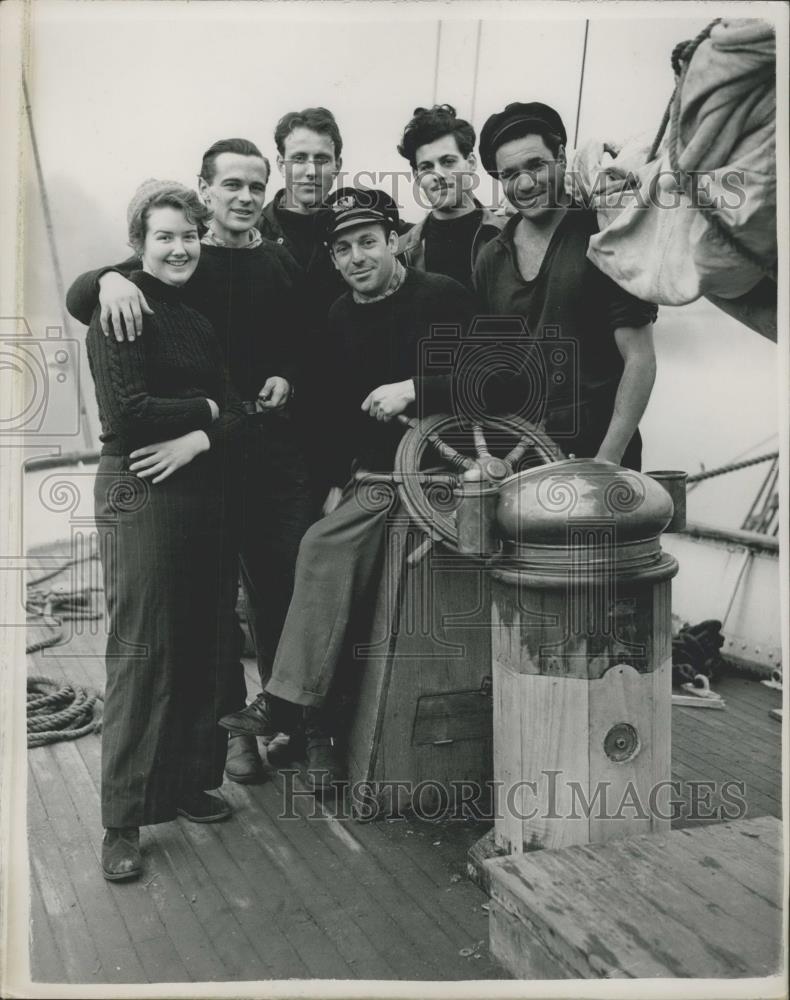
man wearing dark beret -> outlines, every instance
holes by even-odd
[[[541,422],[567,455],[596,458],[636,469],[641,467],[641,440],[637,426],[648,401],[656,375],[652,328],[658,309],[624,292],[586,258],[588,240],[598,230],[595,213],[573,202],[565,189],[566,131],[558,112],[543,103],[513,103],[487,120],[481,132],[479,148],[482,164],[488,173],[502,182],[508,200],[517,211],[501,233],[482,249],[475,269],[474,284],[487,314],[512,317],[525,361],[521,384],[524,388],[517,407],[525,416]]]
[[[327,251],[349,289],[330,308],[328,333],[335,363],[326,373],[333,403],[324,420],[333,427],[331,464],[335,478],[324,508],[326,515],[307,531],[299,549],[294,592],[266,691],[277,706],[284,702],[306,707],[307,781],[317,793],[329,789],[339,773],[333,740],[337,734],[330,692],[337,667],[353,634],[363,634],[381,571],[390,504],[370,504],[350,476],[352,471],[391,472],[396,450],[404,429],[395,418],[401,414],[425,415],[452,409],[451,373],[420,374],[420,345],[436,326],[468,328],[474,315],[473,294],[449,277],[404,267],[396,258],[398,213],[394,202],[383,192],[348,188],[337,191],[325,219]],[[246,711],[220,721],[228,728],[244,724]],[[293,732],[292,717],[283,714],[282,730]]]

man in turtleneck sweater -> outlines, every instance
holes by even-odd
[[[325,503],[326,516],[309,528],[300,547],[294,592],[266,691],[279,701],[306,707],[307,777],[315,792],[326,791],[339,774],[334,748],[335,731],[330,689],[337,664],[344,653],[351,628],[364,628],[365,611],[379,581],[389,507],[371,510],[348,477],[353,467],[373,472],[390,472],[403,427],[394,418],[403,413],[427,414],[451,409],[450,373],[420,375],[420,342],[429,339],[434,328],[454,326],[466,331],[474,315],[473,295],[452,279],[402,267],[396,259],[398,215],[394,202],[382,191],[339,190],[325,224],[332,262],[348,286],[348,291],[331,306],[328,333],[336,364],[327,374],[335,404],[325,419],[333,421],[335,447],[331,458],[335,481]],[[259,733],[254,713],[248,709],[223,718],[220,723],[232,732]],[[289,718],[282,719],[282,730],[289,731]]]
[[[322,212],[342,165],[342,138],[335,116],[325,107],[313,107],[287,113],[280,118],[274,132],[278,168],[285,184],[264,207],[260,222],[261,235],[286,249],[303,269],[308,293],[307,309],[310,344],[302,371],[301,389],[295,401],[296,418],[301,427],[314,488],[314,499],[320,504],[331,482],[331,470],[328,464],[325,438],[321,430],[325,412],[333,403],[334,395],[327,395],[326,369],[334,364],[327,334],[327,324],[330,306],[347,289],[343,279],[332,263],[323,243]],[[399,222],[399,233],[409,227]]]
[[[286,406],[295,383],[303,391],[298,364],[305,354],[304,274],[288,252],[263,238],[257,227],[263,205],[270,164],[254,144],[241,138],[217,141],[204,155],[199,180],[202,198],[213,212],[196,272],[184,289],[185,300],[209,319],[224,349],[233,383],[248,409],[243,493],[242,574],[262,685],[268,681],[273,657],[288,606],[299,541],[313,518],[313,505],[302,445]],[[87,325],[98,301],[101,306],[101,323],[106,335],[133,340],[142,333],[142,314],[152,311],[140,289],[123,277],[140,268],[135,256],[122,264],[81,275],[70,288],[67,302],[70,313]],[[233,780],[250,783],[264,778],[255,738],[243,737],[230,740],[226,773]],[[243,672],[240,664],[229,703],[243,708],[246,696]],[[268,699],[260,697],[253,703],[260,721],[269,716]],[[276,733],[262,724],[261,735],[269,739]]]
[[[469,122],[457,117],[453,106],[445,104],[429,108],[417,108],[404,129],[398,152],[410,162],[415,183],[431,210],[424,219],[399,238],[398,259],[407,266],[447,275],[472,289],[472,274],[480,251],[485,244],[500,233],[505,220],[493,214],[475,199],[473,193],[477,181],[474,148],[476,137],[474,129]]]

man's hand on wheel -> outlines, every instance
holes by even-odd
[[[366,397],[361,406],[362,410],[369,413],[371,417],[386,422],[404,412],[407,407],[415,401],[415,389],[413,380],[409,379],[401,382],[383,385],[375,389]]]
[[[137,286],[117,272],[106,272],[99,280],[100,323],[105,336],[109,337],[113,335],[119,343],[126,339],[133,341],[143,333],[143,313],[153,316],[153,311],[148,305],[146,298]]]
[[[284,378],[279,376],[271,376],[264,384],[260,390],[256,402],[256,408],[258,412],[282,408],[290,397],[291,389],[290,383]]]

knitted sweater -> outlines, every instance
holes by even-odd
[[[329,340],[335,360],[334,373],[330,376],[334,411],[327,414],[327,426],[332,428],[333,440],[327,443],[326,453],[332,463],[329,477],[338,485],[347,479],[352,458],[363,467],[373,471],[391,471],[396,449],[405,428],[397,421],[379,422],[359,408],[368,393],[380,386],[413,378],[415,383],[416,413],[421,416],[439,412],[449,412],[452,405],[452,348],[443,351],[443,363],[438,367],[430,348],[440,328],[457,328],[464,337],[475,313],[473,296],[462,286],[450,278],[407,268],[405,279],[397,291],[383,299],[368,303],[356,303],[349,291],[335,302],[329,313]]]
[[[245,422],[244,410],[230,386],[214,331],[203,315],[184,304],[181,290],[160,281],[148,273],[136,270],[128,276],[143,291],[155,314],[145,317],[143,336],[131,342],[104,336],[96,309],[90,323],[87,336],[88,359],[95,386],[102,430],[103,454],[126,455],[142,446],[174,438],[195,430],[204,430],[213,448],[239,433]],[[208,398],[216,402],[220,410],[220,417],[213,422]]]

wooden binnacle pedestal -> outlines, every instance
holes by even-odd
[[[493,846],[502,854],[606,841],[635,834],[667,831],[671,814],[670,761],[671,731],[671,578],[678,569],[675,560],[660,550],[659,535],[672,516],[672,502],[664,489],[649,478],[613,465],[587,460],[570,460],[516,475],[502,484],[496,522],[503,541],[503,553],[492,561],[492,667],[494,702],[494,778],[497,797]]]

